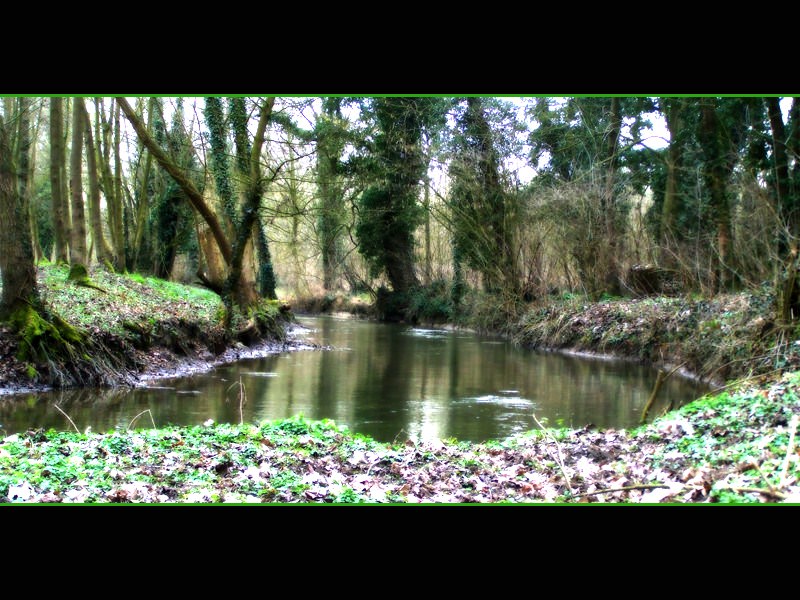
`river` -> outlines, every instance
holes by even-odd
[[[290,352],[225,365],[202,375],[152,382],[148,388],[80,389],[0,397],[0,429],[4,435],[33,428],[73,429],[60,407],[82,431],[89,427],[97,432],[132,426],[198,425],[209,420],[234,423],[282,418],[300,414],[312,419],[327,418],[381,441],[430,440],[444,437],[476,442],[499,438],[537,427],[535,418],[546,425],[577,427],[590,424],[600,428],[635,427],[656,379],[656,370],[627,362],[545,353],[517,348],[507,341],[468,333],[324,316],[298,318],[303,328],[296,336],[333,349]],[[671,399],[676,406],[702,395],[708,388],[675,375],[664,383],[651,414],[658,414]]]

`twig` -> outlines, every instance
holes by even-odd
[[[80,430],[77,427],[74,422],[67,413],[60,408],[57,404],[52,405],[60,412],[65,416],[75,429],[78,434],[80,434]]]
[[[135,416],[129,423],[126,429],[128,429],[129,430],[132,425],[139,417],[145,413],[149,413],[154,430],[158,427],[156,426],[150,409],[144,409],[146,410],[142,411]]]
[[[798,425],[799,418],[797,414],[794,414],[791,419],[790,424],[791,430],[786,455],[782,464],[779,488],[783,489],[786,485],[786,479],[787,477],[790,459],[794,452],[795,436]]]
[[[542,429],[546,436],[554,442],[556,446],[558,454],[558,458],[556,460],[565,479],[568,489],[571,494],[574,493],[572,488],[570,479],[566,471],[561,450],[561,447],[558,441],[548,431],[541,423],[534,414],[533,418],[537,425]],[[550,453],[549,447],[547,452]]]
[[[240,375],[239,381],[232,384],[227,389],[229,390],[235,386],[239,385],[239,405],[240,421],[240,425],[243,424],[243,406],[246,402],[246,389],[243,383]]]
[[[731,491],[742,493],[757,493],[776,498],[777,499],[785,499],[787,496],[779,491],[760,488],[734,487],[729,487],[725,488],[722,488]]]
[[[660,484],[637,484],[635,485],[605,489],[592,492],[587,492],[574,495],[573,498],[610,493],[642,489],[647,489],[668,488],[671,486]]]
[[[757,471],[762,479],[769,489],[770,493],[778,493],[778,491],[770,482],[757,463],[753,460],[751,460],[750,463]]]
[[[643,410],[640,422],[644,423],[651,408],[656,399],[664,381],[687,363],[685,361],[675,367],[667,373],[661,370],[659,370],[655,384],[650,396]]]

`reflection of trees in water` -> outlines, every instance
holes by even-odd
[[[9,433],[37,427],[71,430],[68,420],[52,406],[57,403],[83,431],[90,423],[94,432],[126,427],[138,413],[149,409],[157,426],[201,424],[209,418],[217,422],[239,423],[238,385],[240,374],[246,389],[245,420],[251,422],[290,416],[301,412],[310,419],[328,418],[382,440],[441,437],[476,440],[503,437],[521,429],[536,428],[533,415],[554,425],[561,419],[573,427],[591,423],[601,428],[635,425],[655,381],[656,371],[638,365],[521,350],[509,344],[482,343],[487,339],[457,333],[429,336],[414,334],[408,327],[321,318],[315,321],[322,342],[350,350],[313,351],[246,361],[189,378],[150,382],[155,389],[83,389],[0,397],[0,432]],[[651,415],[659,414],[670,398],[691,399],[702,391],[674,375],[665,382]],[[150,417],[145,414],[136,421],[135,427],[150,427]],[[276,371],[277,377],[263,376]]]

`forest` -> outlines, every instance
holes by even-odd
[[[596,97],[507,99],[502,97],[250,98],[64,98],[4,97],[0,125],[2,192],[2,317],[7,318],[21,306],[38,308],[33,267],[42,260],[71,265],[71,277],[81,279],[88,264],[203,284],[220,295],[232,311],[281,294],[295,298],[366,293],[381,302],[385,318],[455,318],[475,292],[492,296],[507,316],[529,302],[554,294],[583,293],[593,299],[655,292],[712,294],[770,285],[778,291],[779,319],[790,324],[796,312],[798,102],[776,97]],[[653,145],[653,121],[660,121],[668,137]]]
[[[41,269],[60,268],[64,282],[100,297],[123,294],[106,289],[105,274],[147,277],[204,288],[220,299],[218,350],[237,342],[283,338],[293,312],[351,311],[391,322],[458,325],[475,331],[503,334],[529,346],[575,348],[633,356],[648,364],[685,366],[690,373],[721,386],[733,378],[770,374],[772,381],[800,364],[794,345],[800,313],[798,246],[800,239],[800,104],[797,98],[755,95],[514,97],[494,96],[161,97],[80,96],[0,97],[0,350],[13,348],[16,369],[34,381],[57,387],[119,383],[112,375],[129,367],[125,341],[82,326],[54,308]],[[154,334],[141,323],[127,320],[119,326],[139,344]],[[747,325],[737,329],[727,321],[747,297]],[[769,484],[766,500],[788,497],[785,468],[779,485]],[[636,322],[630,307],[650,311]],[[657,298],[649,304],[608,304]]]

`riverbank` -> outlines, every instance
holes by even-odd
[[[384,444],[337,427],[330,421],[311,422],[299,417],[257,424],[207,424],[202,426],[87,434],[33,431],[7,437],[0,442],[0,502],[163,503],[364,503],[509,503],[532,502],[721,503],[800,502],[800,459],[796,434],[800,408],[800,372],[791,372],[768,385],[759,384],[699,400],[636,430],[535,430],[502,440],[478,444],[448,440],[425,443]]]
[[[624,299],[620,298],[591,302],[585,297],[569,294],[550,297],[523,307],[504,308],[491,298],[474,292],[457,314],[451,309],[436,312],[451,317],[444,320],[419,318],[427,311],[413,310],[411,322],[419,325],[471,331],[504,337],[525,348],[628,360],[670,371],[674,368],[681,374],[719,388],[730,380],[754,376],[777,377],[784,372],[800,368],[800,331],[785,330],[775,324],[774,297],[768,289],[717,295],[710,299],[686,295]],[[321,298],[304,298],[291,301],[303,313],[347,312],[359,317],[375,317],[375,309],[364,305],[364,299],[337,295],[325,300]]]
[[[288,339],[285,331],[292,318],[287,307],[277,302],[265,303],[259,318],[268,325],[263,332],[240,319],[230,331],[222,325],[223,308],[218,295],[206,289],[133,274],[125,275],[114,274],[99,266],[93,267],[88,274],[96,287],[79,286],[67,281],[68,266],[44,265],[37,268],[38,285],[48,306],[68,324],[85,332],[90,344],[111,359],[92,372],[91,360],[83,360],[85,384],[109,386],[124,385],[131,386],[157,378],[186,375],[208,370],[228,362],[294,349],[299,344]],[[6,325],[0,325],[0,394],[82,385],[67,375],[62,367],[46,360],[21,360],[19,349],[23,342]]]

